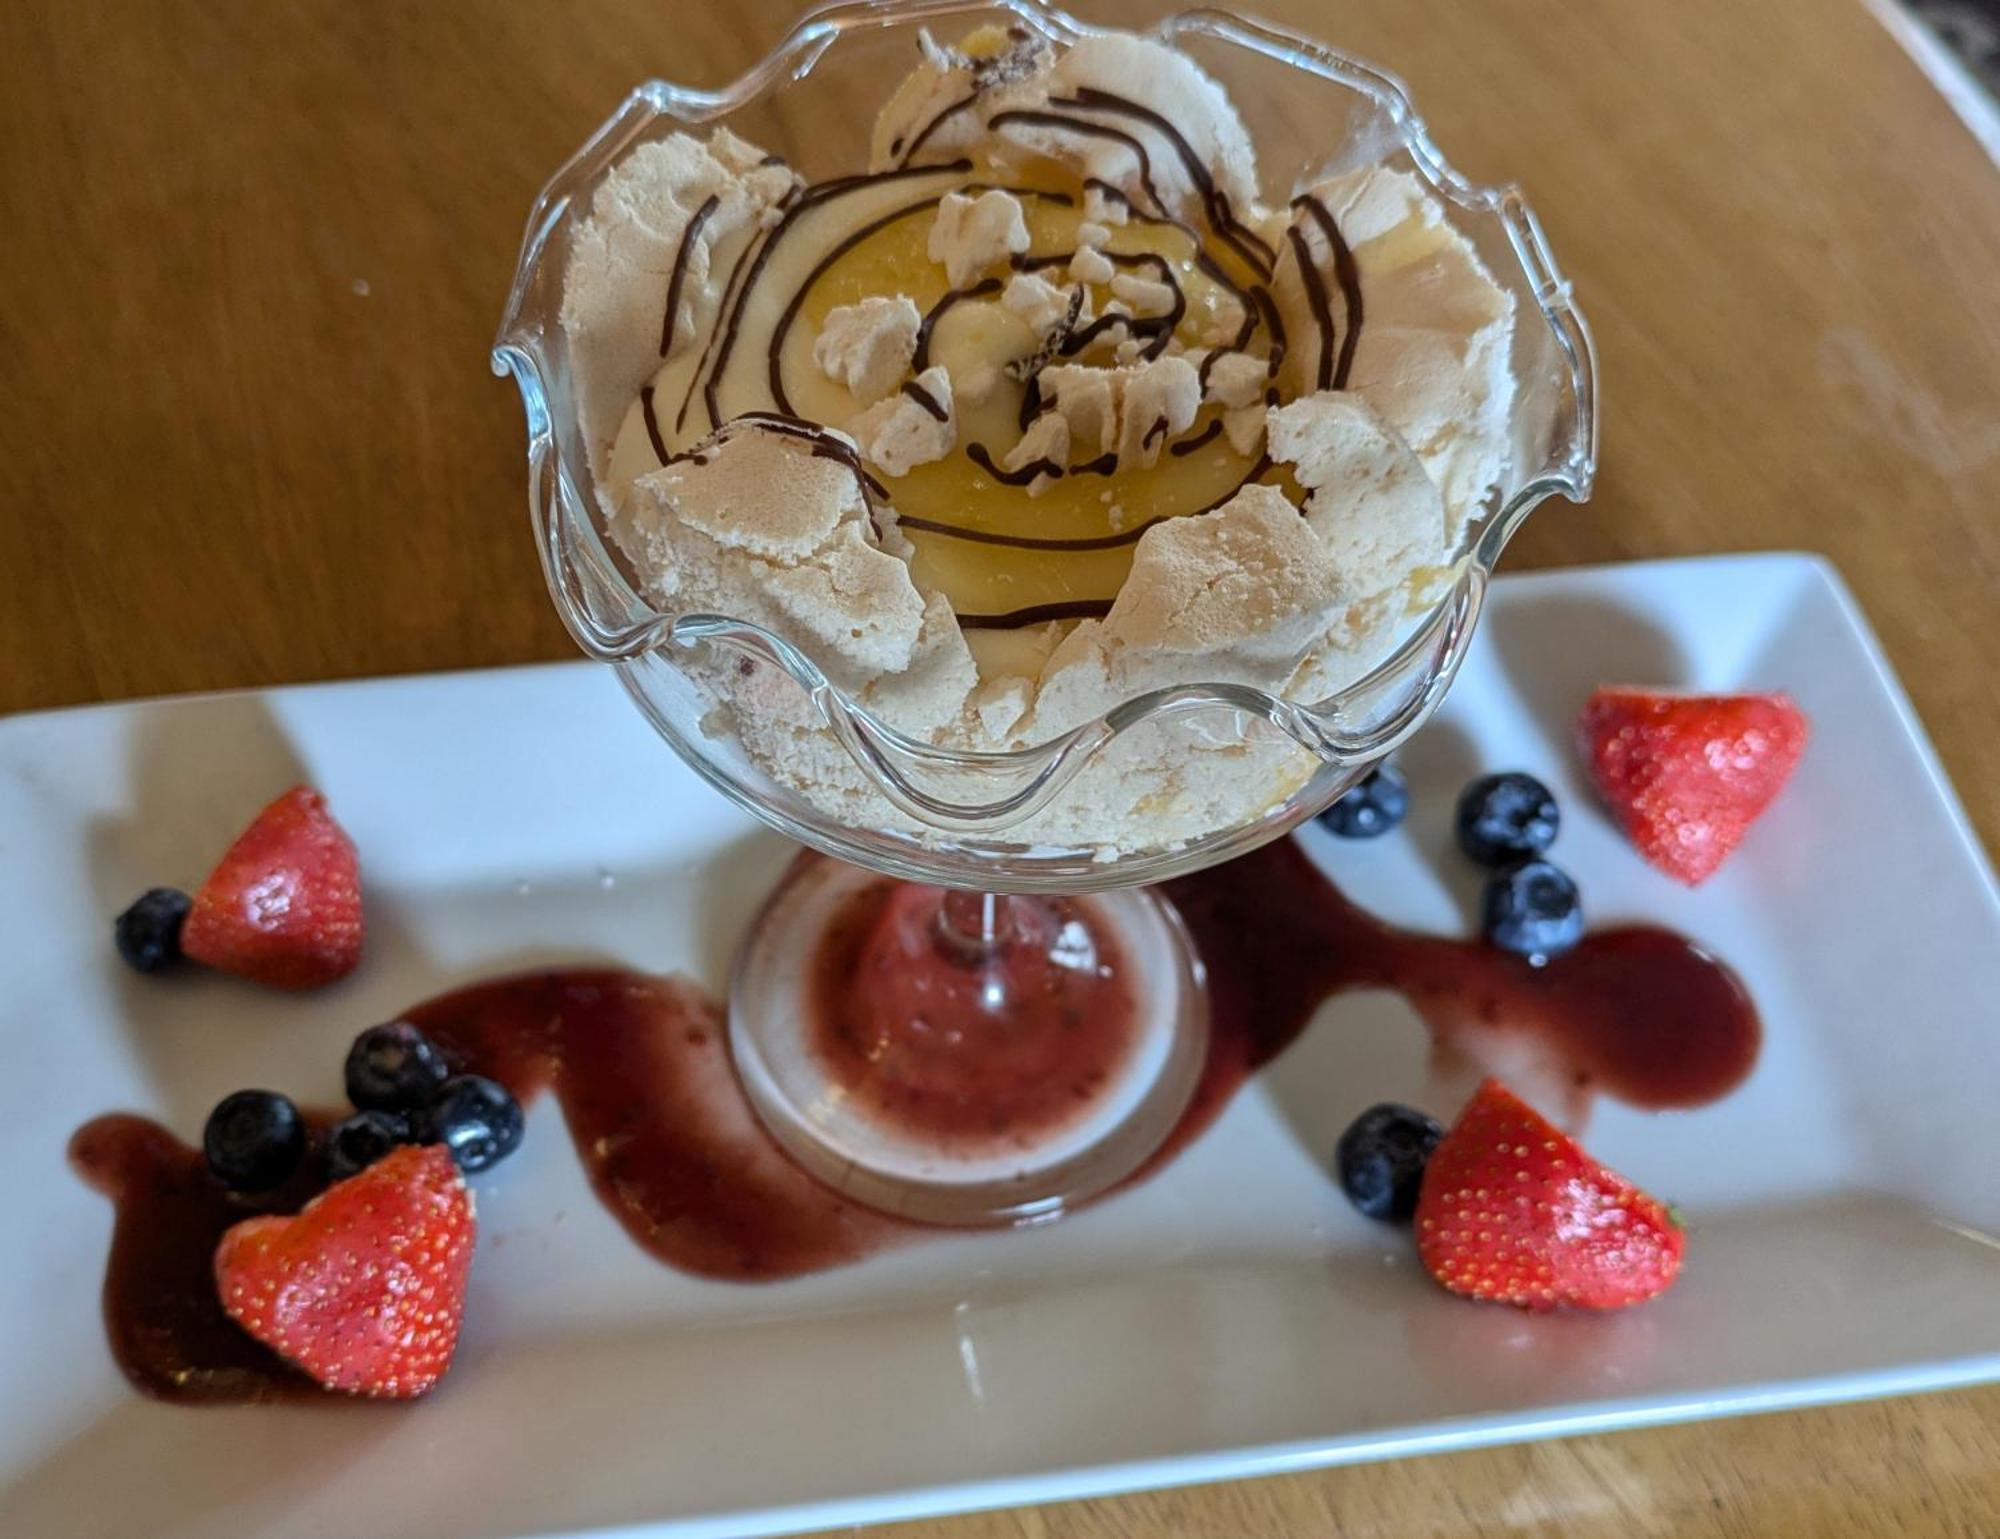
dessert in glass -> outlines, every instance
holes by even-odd
[[[1022,1222],[1053,1216],[1126,1180],[1155,1153],[1186,1107],[1203,1064],[1204,976],[1169,903],[1144,886],[1252,849],[1317,813],[1429,718],[1463,660],[1494,562],[1527,513],[1550,494],[1586,498],[1595,462],[1589,335],[1520,195],[1468,184],[1443,162],[1395,80],[1312,41],[1211,9],[1168,18],[1143,36],[1089,27],[1032,0],[1001,6],[927,3],[842,5],[812,15],[742,81],[717,93],[647,82],[556,176],[536,203],[493,359],[518,382],[528,414],[531,515],[551,594],[580,647],[614,667],[641,711],[709,784],[812,849],[775,892],[740,952],[729,1013],[733,1059],[759,1116],[808,1171],[861,1202],[934,1223]]]

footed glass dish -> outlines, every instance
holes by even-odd
[[[1473,186],[1443,161],[1399,81],[1322,43],[1213,8],[1170,15],[1147,33],[1189,54],[1234,100],[1256,147],[1265,202],[1277,204],[1324,175],[1378,164],[1418,175],[1515,304],[1508,468],[1380,662],[1349,687],[1318,701],[1197,679],[1138,695],[1061,735],[1004,751],[971,751],[912,738],[879,719],[786,638],[732,615],[661,612],[614,541],[579,414],[561,308],[570,247],[598,182],[633,147],[676,131],[725,126],[818,180],[866,165],[872,108],[908,69],[919,28],[950,39],[986,22],[1028,29],[1060,48],[1097,30],[1036,1],[897,0],[836,5],[810,15],[739,81],[717,91],[646,81],[552,178],[533,206],[492,362],[517,382],[528,419],[529,509],[548,588],[569,631],[586,654],[613,665],[639,709],[699,775],[761,819],[821,853],[888,877],[935,885],[936,966],[977,969],[979,1009],[1004,1022],[1025,937],[1055,933],[1053,897],[1020,896],[967,906],[944,891],[1075,897],[1060,913],[1107,938],[1105,953],[1148,975],[1131,1004],[1144,1018],[1114,1096],[1129,1115],[1097,1119],[1090,1136],[966,1163],[883,1134],[821,1074],[801,1024],[816,1006],[802,996],[833,908],[799,896],[829,883],[797,874],[746,942],[730,1029],[739,1072],[768,1126],[808,1168],[860,1200],[938,1222],[1014,1222],[1051,1216],[1124,1178],[1160,1143],[1199,1076],[1204,1026],[1200,974],[1168,905],[1138,888],[1244,853],[1308,820],[1424,724],[1447,692],[1471,641],[1494,564],[1527,515],[1548,497],[1588,498],[1596,457],[1594,366],[1589,334],[1531,212],[1516,188]],[[1036,825],[1075,827],[1106,794],[1093,777],[1141,749],[1150,762],[1203,754],[1234,754],[1257,785],[1238,816],[1119,846],[1039,836]],[[845,779],[839,796],[813,795],[769,771],[738,734],[739,711],[777,708],[821,738]]]

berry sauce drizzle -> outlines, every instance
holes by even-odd
[[[1424,1019],[1438,1047],[1486,1064],[1528,1056],[1554,1076],[1574,1118],[1598,1091],[1643,1108],[1686,1108],[1716,1100],[1741,1082],[1756,1060],[1762,1032],[1753,1003],[1732,971],[1686,938],[1654,926],[1605,929],[1541,969],[1484,945],[1397,929],[1347,902],[1291,840],[1169,885],[1206,965],[1212,1006],[1209,1057],[1191,1105],[1166,1145],[1135,1181],[1157,1173],[1214,1121],[1250,1075],[1289,1046],[1329,998],[1356,988],[1398,991]],[[763,1132],[732,1075],[720,1003],[686,980],[602,969],[538,972],[459,989],[408,1013],[458,1066],[500,1079],[527,1105],[546,1090],[560,1103],[573,1145],[600,1199],[640,1247],[673,1268],[724,1281],[770,1281],[828,1269],[937,1231],[855,1206],[804,1173]],[[207,1403],[286,1399],[318,1391],[232,1325],[217,1304],[209,1265],[223,1229],[252,1213],[296,1211],[325,1180],[316,1155],[286,1189],[252,1201],[227,1194],[208,1176],[199,1153],[144,1118],[109,1115],[84,1126],[71,1141],[70,1160],[117,1208],[104,1300],[110,1347],[130,1381],[158,1399]]]
[[[717,1279],[750,1282],[797,1276],[852,1261],[885,1246],[911,1226],[848,1202],[796,1166],[764,1132],[735,1078],[729,1057],[722,1005],[688,980],[608,970],[531,974],[466,988],[420,1006],[407,1015],[456,1063],[501,1081],[527,1106],[548,1089],[560,1103],[573,1145],[599,1197],[638,1245],[675,1269]]]
[[[111,1200],[117,1213],[102,1299],[111,1353],[131,1384],[152,1398],[192,1404],[232,1404],[325,1397],[318,1384],[233,1324],[222,1309],[213,1270],[213,1256],[225,1231],[237,1221],[262,1214],[294,1212],[326,1185],[322,1134],[337,1118],[308,1115],[316,1137],[297,1174],[274,1191],[247,1198],[227,1191],[209,1173],[200,1149],[186,1145],[159,1124],[141,1116],[114,1114],[95,1118],[72,1135],[68,1157],[79,1174]]]
[[[1206,1069],[1192,1105],[1152,1169],[1211,1124],[1246,1078],[1292,1043],[1325,1001],[1349,990],[1380,988],[1400,993],[1430,1028],[1435,1048],[1500,1074],[1528,1068],[1565,1123],[1580,1125],[1596,1092],[1645,1109],[1685,1109],[1719,1100],[1748,1076],[1762,1044],[1761,1022],[1753,1002],[1734,971],[1685,936],[1656,926],[1621,926],[1589,934],[1574,950],[1540,967],[1483,943],[1435,936],[1387,924],[1346,899],[1292,840],[1281,840],[1242,858],[1166,885],[1208,970],[1212,1040]]]
[[[942,951],[937,938],[942,889],[885,878],[857,889],[832,916],[814,959],[805,1003],[812,1052],[833,1085],[877,1123],[964,1157],[1031,1146],[1077,1122],[1100,1101],[1139,1044],[1139,1011],[1117,942],[1084,903],[1063,899],[1015,898],[1004,907],[1004,931],[990,960],[969,965]],[[1001,1013],[987,1003],[997,990],[1007,1001]]]

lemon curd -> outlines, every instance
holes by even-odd
[[[924,316],[911,371],[942,365],[954,381],[952,452],[892,478],[864,460],[872,502],[893,508],[919,586],[943,592],[968,627],[1004,626],[1105,612],[1124,582],[1140,535],[1158,521],[1213,509],[1254,479],[1281,482],[1264,456],[1233,447],[1215,404],[1204,404],[1187,430],[1159,443],[1151,465],[1078,451],[1062,466],[1045,463],[1010,473],[1000,467],[1034,417],[1055,404],[1041,393],[1036,369],[1048,363],[1107,366],[1182,352],[1202,362],[1221,351],[1245,352],[1276,374],[1284,343],[1265,273],[1243,252],[1098,184],[1098,194],[1124,203],[1125,222],[1088,232],[1115,275],[1104,282],[1083,282],[1066,269],[1080,247],[1088,190],[1073,171],[1037,157],[1027,167],[969,161],[841,179],[804,188],[771,232],[739,251],[705,343],[667,362],[643,397],[644,435],[627,428],[617,455],[634,474],[693,450],[715,427],[747,413],[774,413],[812,424],[847,423],[863,405],[813,361],[814,342],[831,311],[877,296],[905,296]],[[958,289],[927,248],[943,196],[997,187],[1019,200],[1029,246]],[[1081,299],[1057,337],[1038,332],[1000,299],[1013,273],[1040,273]],[[1166,310],[1142,314],[1113,293],[1115,277],[1128,272],[1172,294]]]
[[[1216,408],[1204,407],[1193,426],[1150,465],[1117,470],[1115,456],[1086,461],[1030,488],[1009,484],[988,468],[1020,439],[1029,384],[1004,367],[982,398],[956,397],[958,448],[941,460],[913,468],[893,483],[890,497],[915,551],[911,567],[918,583],[943,590],[961,614],[1005,614],[1031,608],[1112,599],[1123,582],[1139,535],[1155,521],[1216,506],[1262,469],[1256,458],[1235,452],[1221,432]],[[796,411],[820,421],[839,421],[855,409],[844,391],[811,366],[810,338],[830,308],[873,294],[906,292],[934,322],[925,340],[929,359],[962,379],[990,360],[1029,360],[1042,341],[1020,318],[1000,305],[997,292],[936,308],[951,293],[942,268],[924,255],[932,210],[920,207],[886,224],[837,258],[806,291],[799,321],[785,337],[779,364]],[[1151,255],[1171,274],[1185,305],[1175,338],[1235,337],[1246,317],[1248,272],[1229,273],[1226,254],[1205,267],[1196,233],[1184,225],[1134,220],[1113,229],[1101,248],[1121,270],[1154,275],[1157,264],[1124,264],[1118,259]],[[1021,196],[1031,246],[1014,264],[1026,271],[1075,251],[1081,214],[1073,197]],[[1078,358],[1109,357],[1127,328],[1108,326]],[[1086,312],[1102,318],[1113,303],[1107,284],[1085,284]],[[968,537],[983,535],[1048,543],[1027,546]]]

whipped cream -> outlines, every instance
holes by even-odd
[[[1507,468],[1513,302],[1415,175],[1378,166],[1341,172],[1266,205],[1248,132],[1221,88],[1171,47],[1129,35],[1092,36],[1065,49],[988,28],[949,48],[933,43],[878,116],[867,169],[817,184],[723,129],[639,146],[610,170],[573,241],[563,307],[578,406],[612,531],[653,599],[670,612],[716,612],[759,623],[803,649],[839,688],[894,728],[945,748],[1004,751],[1069,731],[1142,692],[1187,683],[1234,683],[1306,700],[1336,692],[1379,660]],[[1007,837],[1112,852],[1173,844],[1250,817],[1300,784],[1314,761],[1262,722],[1231,732],[1197,724],[1147,723],[1101,750],[1066,794]],[[842,820],[925,832],[883,800],[787,679],[716,666],[714,730],[732,732],[763,768]]]

